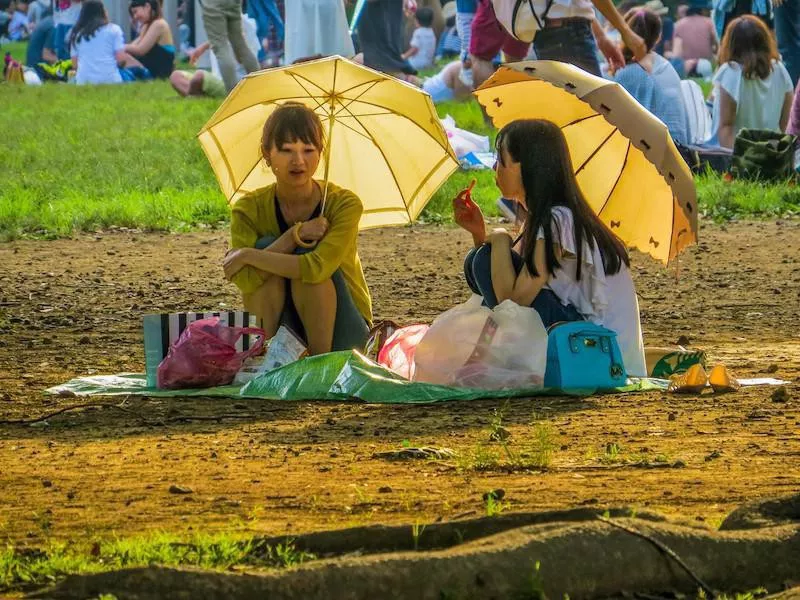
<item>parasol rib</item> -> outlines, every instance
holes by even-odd
[[[598,117],[603,117],[599,112],[588,116],[579,118],[573,121],[568,123],[561,127],[562,130],[566,128],[580,123],[587,120]]]
[[[623,162],[617,177],[606,198],[602,206],[597,212],[598,216],[602,210],[604,210],[610,200],[611,197],[621,178],[628,160],[629,155],[632,144],[628,139],[628,144]]]
[[[421,190],[449,157],[449,155],[445,152],[444,156],[437,162],[435,166],[430,169],[427,175],[413,193],[410,198],[406,203],[406,211],[409,217],[409,223],[413,222],[409,208],[411,203],[417,196]]]
[[[618,130],[616,126],[612,131],[595,149],[580,166],[579,168],[575,170],[576,177],[586,166],[599,152],[603,147]]]
[[[405,202],[402,189],[397,178],[383,149],[378,143],[367,127],[347,108],[345,110],[360,124],[382,156],[387,167],[395,183],[398,192],[402,200]]]
[[[209,128],[208,132],[214,141],[216,145],[220,155],[223,161],[229,177],[235,190],[238,186],[235,181],[233,173],[232,168],[223,150],[220,142],[213,130]]]
[[[336,111],[336,115],[347,109],[351,104],[359,100],[363,96],[374,88],[380,81],[376,80],[372,82],[371,81],[369,87],[362,91],[356,96],[353,98],[347,98],[348,101],[346,105],[341,99],[340,101],[340,108]],[[339,96],[358,87],[359,86],[354,87],[343,91],[338,93]]]
[[[317,104],[317,108],[324,108],[324,102],[319,102],[318,98],[325,98],[328,96],[316,96],[309,91],[303,84],[300,80],[301,79],[308,81],[306,78],[302,78],[296,74],[292,72],[287,72],[296,82],[307,94],[307,96],[301,98],[308,98],[315,101]],[[324,90],[312,82],[308,82],[310,83],[324,92]]]

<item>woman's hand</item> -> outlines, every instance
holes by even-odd
[[[606,59],[608,63],[608,72],[612,74],[625,66],[624,58],[621,49],[613,41],[608,38],[604,29],[599,24],[596,20],[592,20],[592,31],[596,41],[598,48]]]
[[[641,61],[648,53],[644,40],[629,27],[624,27],[626,28],[620,31],[621,37],[626,47],[630,49],[635,61]]]
[[[321,241],[329,229],[329,221],[323,216],[319,217],[303,222],[299,231],[299,236],[302,240],[311,241]]]
[[[625,65],[624,57],[621,48],[606,36],[597,39],[598,48],[606,59],[608,64],[608,70],[610,74],[614,74],[617,70],[622,69]]]
[[[238,249],[232,249],[227,252],[223,260],[223,266],[225,277],[229,282],[236,273],[249,264],[248,259],[248,254],[256,249],[250,248],[240,248]]]
[[[470,196],[471,188],[467,188],[459,193],[453,200],[454,219],[458,225],[473,235],[476,246],[481,244],[485,240],[486,234],[486,228],[483,215],[481,209],[472,200]]]

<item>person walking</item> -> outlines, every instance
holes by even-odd
[[[237,62],[242,65],[247,73],[259,70],[260,66],[256,57],[247,45],[243,34],[241,6],[239,0],[203,0],[202,7],[202,16],[203,22],[211,48],[218,60],[221,76],[229,93],[237,83],[236,66]]]

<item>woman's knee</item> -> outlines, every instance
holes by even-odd
[[[252,293],[247,294],[243,294],[243,302],[248,309],[258,314],[257,308],[263,310],[271,307],[282,311],[285,292],[286,280],[281,277],[273,275],[266,279],[262,285]]]

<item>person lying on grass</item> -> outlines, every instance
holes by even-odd
[[[276,109],[268,118],[263,129],[261,151],[265,161],[276,177],[276,183],[248,194],[237,201],[232,209],[231,232],[231,249],[224,258],[224,275],[240,288],[246,310],[256,314],[269,339],[283,323],[306,340],[311,355],[364,347],[372,318],[371,301],[357,250],[357,232],[363,209],[360,199],[350,191],[312,178],[319,164],[325,141],[321,120],[312,110],[299,103],[286,103]]]
[[[496,229],[488,234],[482,213],[466,190],[455,197],[453,203],[455,221],[473,235],[474,247],[467,255],[464,267],[466,280],[473,292],[483,296],[485,305],[491,308],[508,299],[522,306],[530,306],[539,313],[545,327],[564,321],[588,320],[616,331],[627,373],[636,376],[647,376],[637,300],[629,268],[629,258],[625,246],[595,214],[578,188],[564,134],[554,123],[544,120],[519,120],[506,125],[497,136],[496,183],[503,196],[521,204],[528,211],[521,234],[515,243],[506,229]]]

